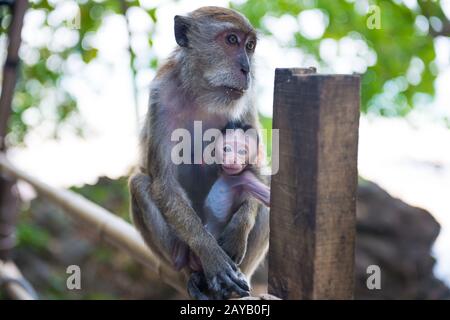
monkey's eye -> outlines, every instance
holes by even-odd
[[[239,151],[238,149],[238,154],[242,156],[245,156],[247,154],[247,150],[245,149],[240,149]]]
[[[238,38],[235,34],[231,34],[227,36],[227,40],[229,44],[233,45],[238,43]]]
[[[252,51],[254,50],[256,44],[255,41],[251,41],[247,42],[246,46],[247,50]]]
[[[224,146],[223,150],[225,153],[229,152],[233,151],[232,150],[231,146],[227,145],[225,146]]]

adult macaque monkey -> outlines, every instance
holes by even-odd
[[[202,266],[202,272],[194,272],[188,266],[182,270],[189,276],[187,287],[191,297],[202,299],[214,298],[221,299],[230,297],[233,293],[244,296],[249,294],[249,279],[268,250],[268,210],[253,198],[248,197],[237,210],[217,240],[205,229],[203,222],[205,213],[203,209],[205,197],[218,176],[218,165],[194,164],[175,164],[171,159],[171,149],[177,143],[170,138],[175,129],[188,130],[193,138],[194,121],[201,121],[203,131],[214,128],[220,130],[230,121],[239,120],[255,128],[259,127],[256,110],[252,102],[251,90],[253,79],[252,59],[256,44],[256,32],[246,18],[233,10],[216,7],[203,7],[184,16],[175,16],[175,38],[178,45],[166,63],[161,66],[151,86],[149,109],[140,140],[141,154],[139,169],[130,179],[131,207],[133,221],[152,251],[169,264],[178,243],[183,242],[198,258]]]

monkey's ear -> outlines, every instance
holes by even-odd
[[[190,26],[190,19],[187,17],[176,15],[174,18],[174,23],[175,39],[178,45],[182,47],[187,47],[188,45],[188,40],[187,33]]]

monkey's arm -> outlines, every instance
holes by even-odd
[[[268,207],[270,207],[270,189],[267,185],[262,182],[250,171],[247,171],[242,174],[243,183],[243,187],[245,191],[259,200]]]
[[[260,180],[257,177],[252,171],[246,169],[242,174],[233,176],[226,176],[219,178],[225,181],[223,184],[226,184],[230,190],[236,187],[242,187],[243,191],[247,193],[261,201],[266,206],[270,207],[270,188]],[[223,207],[224,206],[223,202],[227,201],[223,194],[215,197],[215,199],[221,199],[219,205]],[[221,189],[226,189],[225,187]]]
[[[254,225],[256,218],[257,210],[259,205],[256,199],[252,197],[248,197],[233,215],[230,221],[226,226],[219,238],[218,243],[222,248],[237,265],[241,263],[246,253],[248,236]]]

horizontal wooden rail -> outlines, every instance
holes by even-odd
[[[22,282],[26,281],[22,275],[20,271],[14,263],[10,261],[4,262],[0,260],[0,282],[5,279],[7,280],[4,286],[9,296],[16,300],[35,300],[35,297],[22,285],[17,282],[11,280],[13,279]]]
[[[186,287],[182,284],[186,283],[185,275],[176,271],[158,259],[148,248],[139,234],[134,227],[122,219],[98,205],[71,191],[53,187],[39,180],[14,166],[6,157],[4,153],[0,153],[0,169],[16,178],[24,181],[30,184],[37,192],[62,208],[75,219],[83,221],[89,226],[93,228],[103,237],[108,241],[125,251],[154,272],[165,282],[187,297]]]

